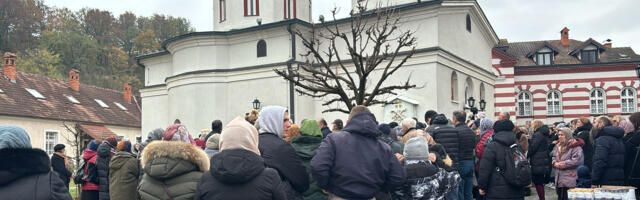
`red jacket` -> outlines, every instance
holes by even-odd
[[[478,164],[477,162],[475,171],[479,171],[480,161],[484,152],[485,148],[484,144],[486,139],[488,139],[493,133],[493,129],[490,129],[484,134],[480,140],[476,145],[475,150],[478,160]]]
[[[86,149],[83,155],[83,159],[87,162],[91,164],[96,164],[97,154],[97,153],[98,152],[87,149]],[[81,188],[83,190],[97,190],[99,189],[97,184],[88,181],[84,183]]]

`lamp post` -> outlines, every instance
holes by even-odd
[[[484,113],[486,106],[486,101],[483,99],[481,99],[479,103],[480,111],[483,111]]]
[[[469,106],[465,106],[464,109],[467,110],[467,109],[471,111],[473,114],[470,119],[473,120],[475,120],[475,116],[478,112],[478,108],[475,107],[475,98],[471,97],[470,96],[467,100],[467,105]],[[486,102],[483,100],[482,99],[479,103],[481,107],[484,107],[483,104],[486,106]]]
[[[254,99],[252,103],[253,107],[253,109],[258,110],[260,109],[260,102],[257,98],[255,99]]]

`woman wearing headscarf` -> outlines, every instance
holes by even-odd
[[[185,125],[181,124],[173,124],[166,128],[166,129],[163,134],[163,140],[168,141],[177,141],[186,142],[191,144],[196,145],[195,142],[192,137],[189,133],[188,130]]]
[[[219,152],[219,146],[220,134],[213,134],[206,142],[206,147],[204,151],[209,157],[210,158]]]
[[[320,145],[322,141],[322,133],[319,125],[316,120],[304,120],[299,130],[299,136],[294,136],[291,141],[291,144],[300,158],[301,158],[308,174],[309,180],[309,189],[303,192],[304,200],[318,200],[327,199],[327,195],[323,193],[321,188],[317,185],[316,181],[313,179],[310,164],[311,159],[315,156],[316,150]]]
[[[457,188],[462,179],[456,171],[448,172],[445,170],[434,165],[430,159],[429,147],[424,137],[415,137],[408,140],[404,147],[404,168],[406,172],[406,180],[405,185],[392,193],[393,199],[403,200],[416,199],[442,199],[448,193]]]
[[[592,124],[589,119],[589,118],[584,117],[577,119],[576,126],[577,127],[574,133],[574,137],[582,139],[585,144],[582,148],[583,149],[584,161],[584,165],[588,167],[590,171],[592,165],[592,161],[594,150],[593,141],[591,137],[590,136],[591,129],[593,128]]]
[[[287,199],[302,199],[302,193],[309,188],[309,182],[308,175],[301,159],[296,153],[295,149],[290,144],[283,140],[284,134],[290,127],[289,115],[286,108],[278,106],[266,106],[261,111],[257,122],[260,126],[259,133],[259,146],[260,153],[267,167],[276,169],[282,179],[287,182],[285,191],[287,195]]]
[[[559,200],[568,200],[568,190],[576,187],[577,173],[578,167],[583,164],[584,159],[581,148],[584,144],[583,140],[579,138],[574,139],[572,132],[569,128],[560,128],[558,132],[558,142],[556,145],[552,163],[552,166],[556,169],[555,176],[555,180],[557,196]]]
[[[545,200],[544,190],[544,186],[549,180],[551,169],[550,162],[551,164],[551,159],[548,147],[550,143],[549,138],[549,127],[539,120],[534,120],[532,123],[531,128],[534,133],[531,140],[528,151],[527,156],[530,161],[531,167],[532,176],[532,180],[535,186],[538,196],[540,200]]]
[[[29,136],[23,129],[15,126],[0,126],[0,164],[0,194],[0,198],[20,200],[38,200],[42,199],[65,200],[72,200],[70,194],[65,184],[56,173],[51,172],[50,161],[47,153],[40,149],[32,149]]]
[[[277,171],[271,168],[265,167],[264,160],[260,157],[258,132],[252,125],[242,118],[236,118],[229,123],[222,132],[220,136],[220,153],[214,155],[210,162],[211,164],[211,169],[203,174],[202,178],[198,184],[195,199],[201,199],[206,200],[210,199],[223,200],[248,199],[268,200],[277,199],[286,199],[280,178]]]
[[[477,156],[476,173],[479,171],[480,161],[484,152],[488,138],[490,138],[494,131],[493,128],[493,122],[491,119],[484,117],[486,118],[481,118],[480,123],[479,129],[480,131],[480,139],[477,143],[475,148],[476,158]]]
[[[137,199],[138,195],[136,188],[138,184],[140,169],[139,162],[131,151],[131,142],[127,140],[123,140],[117,144],[117,152],[111,159],[109,165],[109,195],[111,200],[130,200]]]

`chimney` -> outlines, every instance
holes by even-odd
[[[8,52],[7,51],[4,55],[4,72],[3,72],[5,77],[10,80],[10,81],[15,83],[16,79],[16,67],[15,63],[16,55],[12,53]]]
[[[608,42],[604,44],[604,47],[607,48],[612,48],[612,43],[610,42]]]
[[[79,91],[79,72],[77,69],[73,69],[69,71],[69,82],[70,88],[74,90],[75,91]]]
[[[123,95],[126,102],[131,103],[132,97],[131,87],[130,84],[125,82],[124,84]]]
[[[560,34],[561,32],[561,41],[562,45],[567,46],[569,45],[569,29],[566,27],[565,27],[561,30]]]

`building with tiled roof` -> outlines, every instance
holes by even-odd
[[[560,40],[529,41],[523,42],[509,42],[504,38],[493,50],[493,66],[499,77],[496,81],[494,97],[495,101],[496,112],[510,112],[521,125],[526,121],[537,120],[542,120],[547,123],[563,121],[567,122],[574,118],[604,115],[619,115],[626,116],[631,113],[638,111],[638,91],[640,84],[635,69],[640,63],[640,55],[636,54],[630,47],[614,47],[609,39],[602,44],[592,38],[582,41],[569,38],[569,29],[565,28],[560,31]]]
[[[53,152],[53,145],[60,143],[65,144],[67,147],[73,146],[71,140],[74,140],[73,132],[80,133],[82,145],[93,139],[114,136],[127,138],[133,141],[140,135],[141,117],[140,107],[136,98],[132,95],[131,86],[125,82],[123,91],[119,91],[87,85],[79,84],[80,72],[74,69],[69,72],[69,81],[65,81],[22,72],[16,70],[19,63],[15,63],[16,55],[5,52],[2,73],[0,77],[0,125],[14,125],[24,128],[30,135],[33,148],[41,148],[49,153]],[[68,148],[66,152],[73,152]]]

